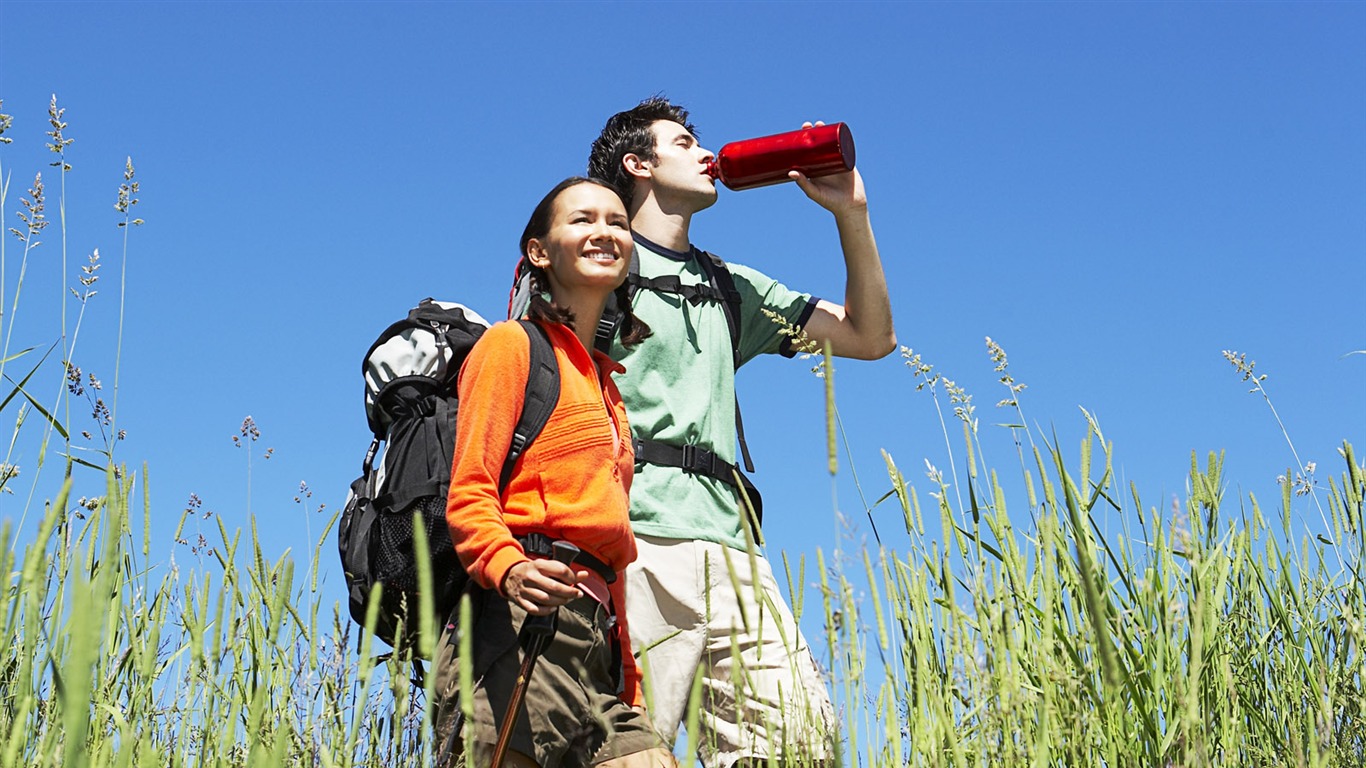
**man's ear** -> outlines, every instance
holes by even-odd
[[[629,153],[623,156],[622,162],[623,166],[628,174],[637,179],[646,179],[650,178],[652,170],[652,165],[635,153]]]
[[[527,244],[527,257],[529,262],[534,266],[542,269],[548,266],[549,259],[542,244],[535,238],[531,238]]]

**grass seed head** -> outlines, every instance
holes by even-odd
[[[1244,382],[1251,380],[1258,384],[1266,379],[1267,375],[1255,375],[1254,372],[1256,362],[1248,360],[1246,353],[1240,353],[1230,350],[1223,350],[1222,354],[1235,368],[1241,375]],[[1256,392],[1255,388],[1249,391]]]
[[[46,133],[53,140],[46,145],[50,151],[58,155],[59,160],[50,164],[53,167],[58,167],[63,171],[70,171],[73,167],[65,161],[65,148],[75,141],[65,136],[64,132],[68,125],[63,119],[65,109],[57,107],[57,96],[52,94],[48,112],[51,129]]]
[[[135,170],[131,158],[127,156],[123,182],[119,187],[117,200],[115,206],[116,210],[125,215],[125,220],[118,223],[118,227],[125,227],[129,222],[138,227],[145,222],[139,217],[128,221],[131,210],[139,201],[136,196],[139,191],[139,184],[135,179]]]
[[[34,185],[28,191],[28,197],[21,196],[20,203],[26,210],[15,212],[24,225],[24,230],[10,227],[9,231],[31,248],[35,247],[40,244],[35,238],[48,225],[44,213],[44,186],[42,180],[41,171],[35,175]]]
[[[90,288],[98,281],[99,277],[97,273],[100,267],[100,259],[99,250],[96,248],[88,258],[88,264],[81,267],[82,276],[79,278],[79,282],[86,288]],[[86,297],[94,295],[93,292],[87,292]]]
[[[80,396],[84,394],[83,373],[79,367],[67,362],[67,388],[70,393],[75,396]]]
[[[933,389],[940,379],[940,374],[932,374],[933,366],[922,361],[921,356],[908,347],[902,346],[901,353],[906,365],[913,371],[913,378],[922,379],[916,386],[917,392],[927,386]]]
[[[7,144],[12,143],[12,139],[2,135],[12,127],[12,116],[4,113],[0,113],[0,144]],[[0,107],[3,107],[3,100],[0,100]]]

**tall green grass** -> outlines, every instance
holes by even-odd
[[[298,575],[290,552],[268,559],[253,530],[248,540],[220,526],[221,541],[213,549],[214,574],[146,567],[146,552],[136,547],[127,513],[138,504],[129,494],[146,472],[121,483],[110,472],[105,502],[83,520],[65,511],[67,496],[58,495],[35,541],[18,557],[0,563],[10,580],[0,619],[9,642],[0,655],[0,732],[5,735],[0,765],[197,766],[258,765],[416,765],[424,746],[415,740],[421,728],[420,693],[408,679],[407,668],[397,659],[377,659],[379,649],[338,611],[335,597],[317,589],[319,551],[310,552],[314,567]]]
[[[100,253],[93,250],[78,270],[68,268],[66,176],[75,170],[68,148],[75,141],[55,95],[47,109],[46,148],[54,157],[22,192],[0,248],[1,413],[15,420],[0,473],[0,488],[13,514],[0,527],[0,537],[15,544],[0,553],[0,632],[0,766],[259,765],[391,765],[421,757],[422,692],[410,682],[405,665],[382,654],[319,587],[323,540],[303,560],[311,565],[300,574],[290,551],[266,555],[255,533],[226,529],[218,516],[215,535],[192,546],[199,565],[184,571],[151,541],[152,500],[146,467],[131,469],[115,455],[123,434],[116,420],[127,269],[120,272],[112,393],[78,364],[82,323],[99,287]],[[140,187],[129,157],[112,195],[126,268]],[[61,297],[25,294],[30,265],[56,246]],[[43,308],[60,303],[57,328],[17,331],[22,299]],[[8,220],[12,173],[0,153],[0,208]],[[13,118],[0,113],[0,148],[12,143]],[[54,207],[58,213],[58,242],[45,243]],[[174,537],[178,541],[191,509],[184,510]],[[26,333],[39,341],[23,346]]]
[[[806,600],[804,564],[787,569],[793,607],[820,618],[817,641],[840,712],[841,763],[868,766],[1168,766],[1241,765],[1349,766],[1366,764],[1366,716],[1361,673],[1366,591],[1360,578],[1366,469],[1344,442],[1339,474],[1322,490],[1290,473],[1270,501],[1229,497],[1220,455],[1193,456],[1186,498],[1168,507],[1143,504],[1137,486],[1118,487],[1110,463],[1112,447],[1092,418],[1075,448],[1029,430],[1003,350],[988,341],[988,353],[1007,390],[1018,467],[1000,470],[985,460],[971,396],[907,350],[907,400],[927,391],[942,423],[950,476],[932,468],[917,487],[885,453],[886,476],[867,485],[887,490],[869,508],[898,517],[911,543],[903,548],[850,546],[814,553],[820,599]],[[69,399],[43,400],[28,387],[45,372],[69,383],[79,319],[57,336],[62,355],[6,376],[0,414],[37,413],[37,425],[62,439],[43,442],[64,471],[32,478],[29,494],[41,523],[31,536],[6,522],[0,536],[22,544],[0,553],[0,768],[63,766],[430,766],[430,691],[410,680],[410,668],[348,620],[337,588],[320,589],[321,562],[332,559],[328,528],[305,553],[266,552],[255,532],[218,527],[193,569],[161,561],[149,533],[155,506],[146,469],[116,461],[114,415],[110,413],[103,448],[83,454],[73,447]],[[1292,509],[1300,494],[1312,494],[1324,521],[1312,536],[1296,526]],[[24,198],[23,263],[38,238],[42,196]],[[831,474],[839,441],[832,367],[825,362]],[[18,292],[0,299],[7,364],[30,358],[8,347]],[[119,197],[126,235],[137,190],[130,159]],[[428,610],[420,619],[428,647],[436,628]],[[804,553],[774,553],[774,562],[806,562]],[[702,747],[694,733],[686,748],[689,759]],[[9,180],[0,164],[0,209]]]
[[[1221,455],[1191,456],[1188,494],[1168,509],[1143,504],[1136,484],[1118,487],[1110,461],[1112,447],[1088,413],[1086,434],[1074,452],[1029,434],[1003,351],[988,338],[989,354],[1010,394],[999,404],[1020,412],[1016,431],[1024,498],[1009,499],[997,472],[983,460],[971,397],[906,349],[907,362],[923,388],[948,393],[970,468],[960,487],[931,467],[926,499],[885,454],[891,489],[880,501],[897,504],[912,544],[907,552],[863,550],[849,567],[822,574],[827,596],[827,638],[834,681],[847,709],[849,754],[861,765],[992,766],[1092,765],[1177,766],[1232,765],[1352,766],[1366,764],[1366,705],[1362,677],[1366,590],[1361,577],[1366,471],[1347,442],[1340,449],[1342,474],[1328,482],[1324,530],[1311,535],[1297,526],[1292,500],[1318,491],[1289,472],[1269,509],[1253,495],[1229,500]]]

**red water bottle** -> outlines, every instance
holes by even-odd
[[[855,149],[850,130],[845,123],[841,122],[730,143],[721,147],[708,170],[711,176],[736,191],[789,181],[788,173],[794,169],[811,178],[852,171],[855,164]]]

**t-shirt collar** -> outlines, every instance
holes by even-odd
[[[676,251],[659,245],[640,234],[633,232],[632,236],[636,244],[640,245],[655,253],[667,258],[677,261],[688,261],[696,250],[695,246],[690,246],[689,251],[685,252]]]

